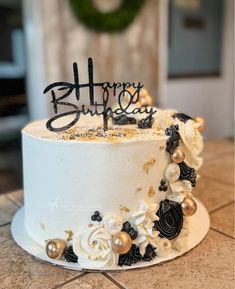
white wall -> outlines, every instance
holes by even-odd
[[[43,38],[41,26],[42,19],[41,18],[41,5],[40,1],[34,0],[23,0],[24,25],[26,48],[27,60],[27,88],[28,106],[30,119],[37,119],[44,118],[48,117],[48,100],[46,95],[43,95],[43,91],[46,86],[44,58],[44,50],[42,38]]]
[[[167,27],[167,17],[168,1],[162,0],[161,7],[162,12],[161,23],[161,50],[162,67],[161,74],[160,103],[163,107],[174,108],[181,112],[185,112],[193,116],[201,116],[205,118],[207,127],[205,134],[206,137],[211,138],[225,137],[233,135],[234,114],[233,97],[234,92],[233,88],[234,78],[233,70],[234,64],[234,0],[225,0],[223,36],[223,48],[222,57],[223,61],[222,68],[222,76],[220,77],[167,80],[167,57],[166,53],[167,49]]]

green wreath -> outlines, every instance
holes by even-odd
[[[70,0],[70,4],[72,9],[74,13],[82,23],[91,29],[101,32],[116,32],[124,30],[134,19],[140,10],[144,3],[144,0],[124,0],[118,9],[112,12],[104,13],[98,10],[94,5],[93,0]]]

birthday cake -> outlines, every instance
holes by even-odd
[[[76,264],[81,268],[92,269],[106,269],[129,266],[138,263],[145,263],[169,254],[174,250],[185,250],[190,232],[190,218],[198,209],[191,193],[198,179],[197,171],[203,162],[200,156],[203,145],[201,133],[204,124],[201,118],[192,118],[188,115],[171,110],[160,110],[149,106],[150,102],[143,87],[136,86],[137,96],[125,88],[119,95],[118,109],[111,109],[106,105],[107,95],[103,98],[104,111],[93,114],[70,104],[74,110],[68,113],[64,113],[49,120],[38,120],[27,125],[22,131],[24,180],[24,225],[29,236],[38,244],[43,247],[48,257]],[[56,100],[54,92],[52,93],[56,114],[58,105],[65,96]],[[101,105],[94,102],[92,90],[90,88],[90,104],[97,107]],[[128,93],[130,101],[122,100],[123,91]],[[47,91],[56,87],[51,85]],[[142,92],[145,96],[140,98]],[[80,91],[76,91],[77,97]]]
[[[98,117],[94,118],[84,117],[77,126],[61,133],[50,132],[46,128],[45,121],[36,121],[26,126],[23,131],[24,192],[25,196],[25,227],[32,238],[42,246],[59,246],[65,247],[62,253],[47,253],[52,257],[65,257],[69,260],[76,261],[83,267],[95,269],[103,267],[130,265],[137,262],[144,262],[169,253],[171,249],[180,250],[187,245],[187,238],[190,231],[187,220],[197,210],[191,192],[196,183],[197,177],[197,171],[203,160],[198,156],[202,149],[202,138],[196,121],[185,115],[170,111],[159,111],[153,119],[152,128],[144,129],[138,128],[137,124],[117,125],[113,124],[107,133],[102,131],[102,120]]]

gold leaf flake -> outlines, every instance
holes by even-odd
[[[41,230],[46,231],[46,225],[44,223],[40,223],[40,226]]]
[[[120,206],[120,211],[123,212],[130,212],[130,209],[125,206],[121,205]]]
[[[73,234],[72,230],[65,230],[67,242],[71,241],[73,238]]]
[[[148,174],[150,169],[150,168],[154,166],[156,162],[156,160],[157,159],[153,158],[151,159],[144,164],[143,167],[144,172]]]
[[[163,144],[161,144],[160,147],[161,151],[163,149],[165,149],[165,145]]]
[[[137,191],[141,191],[142,190],[142,186],[140,185],[138,185],[136,189]]]
[[[148,193],[148,197],[152,198],[156,193],[152,185],[151,187],[150,185]]]

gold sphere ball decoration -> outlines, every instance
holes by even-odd
[[[112,245],[113,251],[114,251],[119,254],[123,254],[127,253],[130,249],[132,245],[132,241],[131,238],[128,233],[124,232],[120,232],[116,234],[115,234],[112,239]]]
[[[177,148],[173,153],[171,156],[172,161],[178,164],[179,163],[183,162],[185,158],[185,154],[183,150],[181,148]]]
[[[197,209],[197,205],[195,201],[191,198],[188,197],[184,198],[184,199],[182,203],[181,202],[182,209],[184,216],[190,216],[194,215]]]
[[[197,117],[194,119],[197,124],[199,124],[198,130],[201,132],[204,131],[205,127],[205,120],[201,117]]]
[[[153,104],[153,100],[148,91],[146,90],[148,89],[142,88],[140,91],[140,92],[137,104],[136,103],[137,107],[139,107],[152,106]]]
[[[143,96],[149,95],[148,90],[146,88],[142,88],[140,91],[140,94]]]
[[[141,107],[146,106],[151,106],[153,105],[153,101],[151,96],[149,95],[140,95],[139,100],[138,102]]]
[[[56,259],[60,259],[62,256],[66,247],[66,241],[65,241],[61,239],[52,239],[48,241],[46,245],[46,253],[49,258]]]

